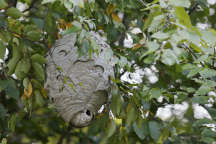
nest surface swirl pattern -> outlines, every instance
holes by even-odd
[[[102,105],[106,103],[109,95],[110,82],[109,78],[110,76],[114,77],[114,73],[112,59],[113,54],[111,49],[109,45],[103,40],[99,34],[94,32],[90,32],[89,35],[92,41],[96,43],[97,48],[92,48],[98,52],[92,53],[91,59],[89,54],[79,57],[78,52],[78,47],[75,46],[76,38],[76,34],[65,35],[62,39],[57,40],[55,44],[48,53],[46,70],[47,78],[45,86],[48,91],[48,95],[55,105],[57,110],[61,116],[65,121],[70,122],[73,126],[78,127],[83,127],[88,125],[92,121],[93,117],[98,111]]]

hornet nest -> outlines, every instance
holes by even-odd
[[[114,77],[113,62],[112,64],[113,53],[110,47],[101,37],[98,33],[93,32],[89,32],[89,39],[96,44],[92,49],[97,52],[92,53],[91,58],[88,54],[79,57],[78,48],[75,44],[77,37],[78,36],[74,33],[65,36],[61,39],[57,40],[55,44],[48,53],[46,70],[47,78],[46,82],[45,87],[48,91],[48,96],[54,103],[58,112],[64,120],[71,123],[75,127],[83,127],[88,125],[92,120],[94,116],[98,111],[101,107],[101,106],[107,102],[109,93],[110,83],[109,76]]]

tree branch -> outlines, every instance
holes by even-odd
[[[197,3],[195,3],[189,10],[188,15],[191,15],[196,9],[199,4]]]
[[[26,9],[22,12],[25,12],[31,10],[33,7],[34,9],[34,6],[37,1],[38,0],[33,0],[30,5],[29,8]]]

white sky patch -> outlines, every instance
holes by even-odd
[[[157,117],[164,121],[171,120],[173,119],[171,118],[177,117],[178,119],[182,119],[184,118],[184,114],[185,114],[189,106],[190,105],[186,102],[181,103],[183,104],[169,104],[164,107],[162,107],[158,108],[157,112],[156,113],[156,117]],[[198,104],[194,104],[192,105],[194,112],[194,118],[199,119],[207,118],[208,119],[212,119],[210,115],[206,109]]]
[[[99,108],[98,113],[102,113],[105,107],[103,104],[100,109]]]
[[[193,104],[194,114],[194,118],[199,119],[207,118],[208,119],[212,119],[210,115],[206,109],[198,104]]]
[[[14,74],[12,74],[11,77],[15,79],[17,79],[17,76]]]
[[[171,109],[169,108],[158,108],[156,115],[156,117],[160,118],[161,120],[166,121],[170,120],[173,114],[172,113]]]
[[[209,10],[209,15],[211,16],[215,14],[215,9],[211,8]]]
[[[4,63],[4,61],[5,60],[8,58],[9,50],[6,48],[5,56],[4,56],[4,60],[3,59],[0,59],[0,63]],[[1,66],[0,69],[2,69]]]
[[[210,5],[214,5],[216,2],[216,0],[207,0],[207,1]]]
[[[152,82],[152,84],[157,82],[158,81],[158,77],[156,76],[156,72],[158,72],[158,71],[154,66],[151,68],[155,69],[153,70],[149,68],[145,68],[143,69],[138,66],[135,65],[135,71],[133,72],[126,72],[121,76],[121,80],[124,81],[129,82],[131,84],[139,84],[143,82],[142,79],[145,75],[151,84]]]
[[[144,75],[144,70],[137,66],[135,66],[135,72],[126,72],[121,76],[121,80],[124,81],[129,82],[131,84],[137,84],[142,83],[142,79]],[[123,71],[123,69],[120,70]]]
[[[203,29],[207,29],[209,26],[209,24],[205,23],[198,23],[196,24],[198,28]]]
[[[133,46],[133,40],[131,36],[131,34],[130,36],[127,32],[126,37],[124,40],[124,47],[128,48],[132,48]]]
[[[149,82],[153,84],[157,82],[158,81],[158,77],[157,77],[153,75],[148,77]]]
[[[213,96],[216,97],[216,93],[214,91],[210,91],[208,94],[209,96]]]
[[[124,14],[125,13],[120,12],[119,11],[118,16],[121,20],[122,21]]]
[[[145,68],[144,71],[145,76],[147,77],[150,83],[152,83],[152,84],[157,82],[158,81],[158,77],[155,75],[155,71],[157,71],[157,70],[153,65],[153,68],[152,66],[153,70],[149,68]]]
[[[163,103],[163,96],[159,96],[161,97],[157,98],[157,102],[161,103],[162,101]]]
[[[136,34],[142,33],[141,29],[139,28],[133,28],[131,31],[131,33]]]
[[[22,12],[23,11],[27,9],[28,8],[30,7],[25,3],[19,2],[17,2],[16,8],[20,11]]]

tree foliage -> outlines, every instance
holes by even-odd
[[[110,143],[126,144],[157,143],[161,144],[182,143],[211,144],[216,141],[216,133],[206,124],[216,124],[216,106],[215,102],[216,82],[216,35],[215,12],[216,6],[208,4],[206,0],[74,0],[0,0],[0,57],[1,61],[0,76],[0,134],[1,144],[49,143],[68,144],[97,143],[101,144]],[[49,100],[43,86],[46,77],[45,72],[46,54],[52,46],[56,40],[67,34],[74,32],[78,34],[76,45],[80,48],[79,54],[82,55],[90,51],[97,46],[94,42],[88,39],[89,31],[98,31],[111,47],[116,57],[115,62],[115,78],[111,78],[113,82],[111,104],[105,108],[104,112],[96,116],[95,120],[90,126],[80,129],[72,128],[59,117]],[[156,115],[158,109],[169,104],[180,104],[187,101],[188,107],[182,118],[175,116],[165,120],[160,119]],[[123,81],[122,77],[126,74],[132,75],[138,69],[153,68],[152,72],[157,79],[152,82],[145,73],[140,82]],[[207,110],[211,117],[198,119],[194,117],[195,113],[193,104],[199,104]],[[125,46],[124,41],[128,38],[128,34],[133,38],[133,45],[129,48]],[[27,6],[21,10],[18,5],[21,2]],[[163,101],[157,100],[163,95]],[[133,32],[138,27],[141,31]],[[214,101],[209,106],[210,98]],[[207,27],[199,27],[202,23]],[[111,108],[112,114],[108,113]],[[8,50],[9,54],[5,57]]]

